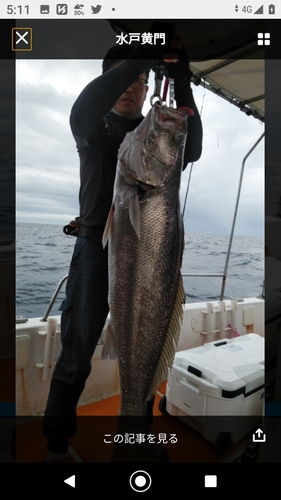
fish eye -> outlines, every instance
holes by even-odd
[[[178,146],[179,146],[183,144],[185,140],[185,134],[184,134],[181,132],[176,132],[174,135],[174,140]]]

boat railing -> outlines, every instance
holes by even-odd
[[[40,321],[44,322],[47,321],[49,315],[55,302],[58,295],[65,281],[67,280],[68,276],[67,274],[64,278],[63,277],[57,286],[57,287],[53,295],[49,304],[43,317]]]
[[[182,273],[183,277],[218,277],[222,278],[222,282],[220,296],[220,301],[222,301],[224,297],[225,288],[228,269],[229,261],[231,250],[234,232],[238,209],[245,166],[246,161],[261,141],[265,135],[264,131],[259,138],[250,149],[243,159],[242,161],[239,182],[232,225],[230,234],[228,247],[224,269],[224,273]],[[50,313],[63,284],[67,280],[68,276],[65,276],[59,283],[53,295],[45,313],[41,321],[46,322]]]
[[[241,166],[239,182],[237,195],[236,200],[234,213],[231,230],[230,234],[228,247],[224,269],[223,273],[216,274],[212,273],[186,273],[182,275],[185,277],[192,277],[196,276],[203,277],[222,277],[222,282],[220,296],[220,301],[222,301],[224,296],[227,275],[230,256],[233,238],[238,209],[239,204],[242,185],[245,166],[246,161],[261,141],[265,135],[264,131],[258,139],[250,149],[243,159]]]

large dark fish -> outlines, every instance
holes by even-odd
[[[147,416],[147,401],[155,394],[156,386],[166,378],[168,369],[172,364],[179,335],[183,313],[184,291],[180,272],[183,248],[183,226],[180,208],[179,192],[187,130],[187,117],[194,112],[188,108],[174,109],[155,104],[142,122],[134,131],[127,134],[119,149],[117,171],[112,206],[108,219],[103,239],[103,245],[109,240],[109,294],[110,322],[103,349],[102,358],[114,358],[117,354],[120,376],[121,398],[120,416]]]

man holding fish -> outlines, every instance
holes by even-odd
[[[66,289],[66,297],[62,304],[61,330],[62,350],[53,374],[43,425],[44,434],[48,441],[46,462],[64,462],[68,447],[68,438],[76,433],[76,407],[91,369],[91,360],[108,314],[108,250],[102,246],[103,233],[105,242],[110,235],[114,212],[112,202],[118,151],[126,135],[133,132],[143,121],[142,108],[148,89],[147,84],[149,71],[157,66],[160,61],[165,63],[165,74],[174,80],[177,112],[156,109],[153,118],[155,126],[164,128],[167,133],[172,130],[171,149],[176,140],[175,160],[180,159],[180,169],[189,163],[198,160],[201,154],[202,134],[201,122],[190,87],[190,73],[188,59],[182,43],[176,36],[172,35],[166,45],[142,46],[135,50],[128,46],[117,46],[108,51],[103,62],[103,74],[88,84],[73,105],[70,118],[70,123],[80,158],[80,214],[73,225],[77,239],[70,267]],[[142,225],[142,208],[147,197],[157,192],[159,183],[152,186],[148,178],[135,181],[132,173],[128,173],[129,182],[137,186],[137,190],[130,196],[128,212],[134,238],[141,239],[140,233]],[[182,233],[178,238],[180,248],[176,259],[178,268],[182,250]],[[160,24],[159,28],[171,35],[171,25]],[[145,400],[145,413],[151,413],[151,402]],[[111,329],[107,336],[107,346],[114,342]],[[160,134],[155,140],[160,140],[159,153],[164,136],[159,128]],[[146,124],[140,134],[149,135]],[[188,134],[186,139],[187,114],[188,118]],[[104,356],[110,356],[110,347]],[[177,295],[177,284],[173,295]]]

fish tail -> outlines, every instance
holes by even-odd
[[[111,324],[109,323],[107,327],[106,333],[102,349],[101,356],[101,360],[103,360],[108,359],[113,360],[117,359],[117,355],[114,341],[112,331]]]
[[[163,347],[162,353],[157,366],[148,395],[148,400],[155,394],[157,386],[158,386],[167,378],[168,372],[168,368],[171,367],[174,359],[175,351],[179,339],[183,315],[185,299],[185,294],[182,276],[180,272],[178,287],[174,307],[165,341]]]

